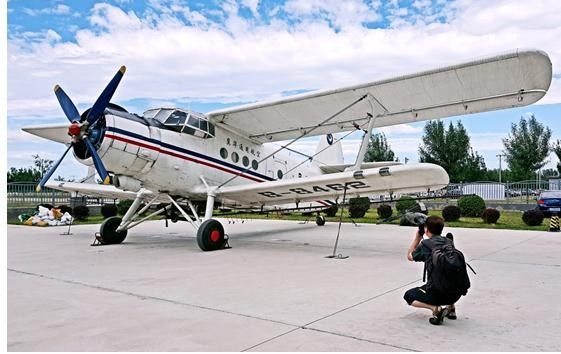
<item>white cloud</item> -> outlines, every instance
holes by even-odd
[[[62,15],[69,14],[71,10],[69,6],[62,4],[58,4],[56,7],[52,8],[35,9],[25,8],[23,9],[24,13],[25,13],[31,16],[48,15]]]
[[[234,102],[251,101],[278,96],[283,91],[304,89],[331,88],[379,79],[453,63],[520,47],[536,47],[549,52],[555,73],[560,75],[561,49],[556,43],[561,36],[561,2],[539,1],[529,3],[491,2],[476,2],[459,1],[448,4],[450,23],[410,24],[406,22],[400,27],[368,29],[356,25],[377,18],[377,5],[373,3],[328,1],[315,0],[307,2],[288,1],[283,9],[300,20],[294,28],[279,17],[268,24],[250,22],[238,15],[239,5],[229,2],[223,3],[224,23],[213,23],[200,13],[174,3],[174,8],[152,0],[153,12],[133,13],[105,3],[95,4],[89,20],[95,29],[76,30],[76,42],[63,41],[57,33],[51,30],[38,33],[21,33],[8,40],[8,115],[51,114],[58,107],[52,93],[52,86],[58,82],[79,105],[90,105],[121,64],[127,64],[128,71],[115,97],[116,101],[137,98],[151,98],[164,101],[189,99],[207,102]],[[561,102],[561,79],[556,78],[542,103]],[[337,23],[342,30],[336,31],[326,23],[326,19]],[[259,1],[245,3],[257,10]],[[480,25],[473,25],[468,19],[473,15]],[[493,18],[485,29],[485,15]],[[512,20],[513,8],[517,10],[516,20]],[[543,14],[543,23],[536,18]]]

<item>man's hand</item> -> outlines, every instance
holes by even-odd
[[[423,238],[423,236],[417,231],[414,239],[409,247],[408,251],[407,258],[409,261],[414,261],[412,254],[413,252],[417,247],[422,240]]]

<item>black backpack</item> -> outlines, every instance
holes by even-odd
[[[429,270],[431,273],[432,288],[442,296],[446,298],[457,298],[467,294],[467,291],[470,287],[470,281],[467,272],[467,266],[476,274],[472,267],[465,262],[464,256],[462,252],[456,249],[451,241],[438,245],[430,242],[425,244],[431,249],[431,255],[425,264],[425,271]]]

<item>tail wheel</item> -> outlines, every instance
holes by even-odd
[[[127,235],[127,230],[122,231],[118,232],[116,230],[121,223],[122,219],[116,216],[107,218],[101,225],[100,230],[100,235],[104,244],[118,244],[123,242]]]
[[[199,228],[197,232],[197,243],[201,250],[206,251],[211,251],[220,249],[224,247],[226,241],[224,233],[224,229],[220,222],[214,219],[210,219],[203,222]]]
[[[316,224],[319,226],[323,226],[325,223],[325,217],[320,215],[319,214],[316,218]]]

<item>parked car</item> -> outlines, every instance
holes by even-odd
[[[505,191],[505,196],[510,197],[515,197],[520,196],[522,195],[520,191],[515,189],[508,189],[506,190]]]
[[[543,212],[544,216],[549,217],[553,215],[561,215],[561,191],[543,191],[539,196],[537,201],[538,209]]]

